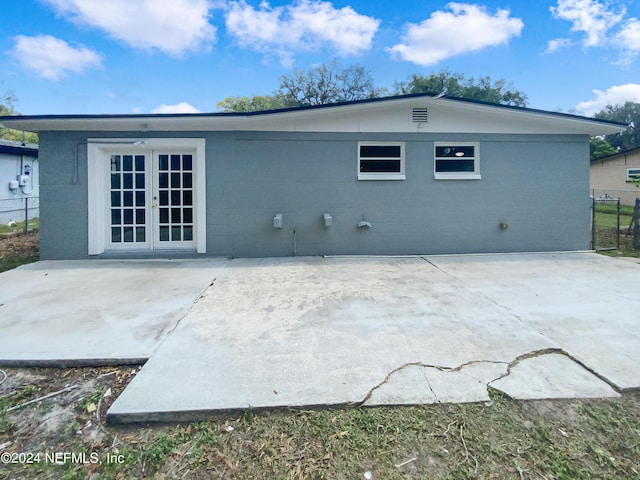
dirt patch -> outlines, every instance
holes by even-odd
[[[25,234],[5,234],[0,237],[0,259],[5,259],[19,257],[37,256],[39,253],[39,232],[36,231]]]
[[[35,231],[27,234],[4,234],[0,235],[0,272],[6,271],[21,265],[39,260],[39,232]]]
[[[11,442],[4,449],[24,452],[37,450],[47,446],[63,444],[71,437],[78,436],[82,442],[91,445],[102,444],[108,436],[102,425],[108,408],[126,386],[138,370],[131,367],[120,368],[35,369],[24,369],[4,368],[0,374],[0,411],[4,411],[0,428],[0,444]],[[3,435],[9,438],[3,440]]]
[[[139,367],[70,369],[6,369],[6,380],[0,371],[0,458],[6,459],[0,467],[0,479],[32,478],[45,479],[139,479],[150,478],[231,479],[242,478],[265,479],[356,479],[361,478],[386,479],[584,479],[640,478],[640,394],[625,394],[620,399],[516,402],[493,392],[491,402],[471,404],[443,404],[401,407],[347,408],[253,412],[249,409],[240,415],[216,415],[201,423],[112,426],[103,423],[107,408],[135,376]]]

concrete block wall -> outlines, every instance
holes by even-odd
[[[207,254],[225,256],[273,256],[357,254],[421,254],[572,250],[589,249],[590,236],[588,136],[578,135],[497,135],[440,134],[221,132],[149,132],[148,137],[193,137],[206,138]],[[139,132],[41,132],[41,258],[87,258],[87,197],[86,138],[135,138]],[[357,180],[357,141],[405,141],[406,180]],[[480,142],[480,180],[434,180],[434,141]],[[273,229],[273,216],[283,213],[283,229]],[[324,227],[323,213],[332,215],[332,227]],[[77,147],[78,155],[78,184],[73,183]],[[373,227],[357,228],[363,216]],[[501,222],[509,224],[506,230],[500,227]]]

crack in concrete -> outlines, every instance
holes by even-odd
[[[420,257],[425,261],[444,274],[454,279],[459,282],[466,287],[473,293],[481,297],[500,308],[506,310],[508,314],[516,318],[517,320],[526,325],[529,326],[524,319],[518,315],[510,308],[506,306],[501,304],[486,294],[479,291],[475,290],[473,286],[468,284],[455,275],[441,268],[437,265],[424,257]]]
[[[392,376],[405,368],[415,366],[425,368],[432,368],[441,371],[451,373],[458,372],[470,365],[484,363],[508,365],[509,362],[489,360],[473,360],[461,364],[455,367],[450,367],[439,365],[428,364],[421,362],[408,362],[396,368],[388,373],[382,381],[369,390],[362,400],[354,404],[355,407],[359,407],[365,405],[371,398],[376,390],[387,384]],[[425,375],[425,379],[429,388],[433,394],[436,401],[439,401],[427,377]]]
[[[201,289],[195,298],[181,316],[171,325],[169,325],[161,332],[160,337],[165,339],[175,331],[178,326],[205,296],[208,291],[213,288],[219,277],[223,274],[230,264],[232,260],[229,260],[217,275],[213,277],[208,285]],[[157,350],[158,346],[154,351]]]
[[[487,389],[491,388],[499,391],[506,395],[505,392],[491,385],[491,384],[509,376],[515,366],[524,361],[533,358],[540,357],[545,355],[556,354],[565,356],[602,381],[609,385],[612,389],[618,393],[622,393],[621,389],[608,379],[562,348],[551,347],[547,348],[531,351],[518,356],[510,362],[491,360],[472,360],[461,364],[455,367],[450,367],[439,365],[428,364],[421,362],[408,362],[394,369],[387,374],[384,379],[368,391],[364,398],[360,401],[354,404],[355,407],[360,407],[365,405],[372,397],[375,391],[387,384],[393,375],[404,369],[412,366],[425,368],[432,368],[443,372],[452,373],[458,372],[471,365],[485,363],[507,365],[506,372],[496,378],[491,380],[486,383]],[[437,403],[439,403],[438,397],[433,389],[428,377],[424,374],[425,380]]]
[[[436,403],[440,403],[440,400],[439,400],[437,395],[433,389],[430,381],[427,375],[426,376],[426,372],[423,368],[423,378],[424,378],[426,382],[428,387],[435,399]]]
[[[513,368],[518,364],[525,360],[551,354],[556,354],[565,356],[597,378],[605,383],[618,393],[622,393],[622,390],[617,385],[601,374],[562,348],[553,347],[528,352],[517,357],[507,365],[507,371],[498,377],[488,382],[486,387],[496,389],[506,394],[507,393],[490,385],[510,375]]]

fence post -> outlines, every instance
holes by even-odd
[[[25,236],[28,232],[28,197],[26,197],[24,198],[25,204],[25,215],[24,232]]]
[[[634,234],[633,247],[635,249],[640,249],[640,198],[636,198],[635,203],[634,215],[633,236]]]
[[[621,210],[620,199],[618,196],[617,203],[617,216],[616,237],[616,249],[620,251],[620,222]]]
[[[595,196],[590,197],[592,201],[591,210],[592,215],[591,222],[591,229],[592,237],[591,248],[592,250],[596,250],[596,229],[595,220],[596,222],[595,205],[596,205]]]

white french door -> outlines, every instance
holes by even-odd
[[[154,248],[195,248],[194,183],[194,154],[190,152],[163,152],[153,154],[152,199],[153,244]]]
[[[194,250],[198,253],[206,253],[206,140],[202,138],[150,138],[143,140],[128,138],[92,138],[87,140],[88,246],[88,255],[98,255],[111,251]]]
[[[105,152],[109,166],[107,182],[105,247],[110,250],[196,249],[196,245],[195,164],[195,152],[187,150],[174,150],[166,149],[142,151],[137,147]]]

